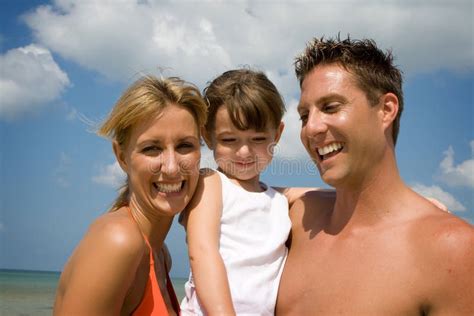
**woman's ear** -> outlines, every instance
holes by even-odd
[[[395,119],[397,116],[399,108],[399,104],[398,99],[396,95],[392,93],[386,93],[386,94],[382,96],[381,112],[382,124],[385,130],[389,129],[389,127],[391,131],[392,124]]]
[[[112,143],[114,153],[116,157],[116,159],[120,166],[123,171],[128,174],[128,166],[125,158],[125,154],[124,151],[118,142],[114,140]]]

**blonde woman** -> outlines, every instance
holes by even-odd
[[[100,217],[93,223],[65,266],[59,282],[53,315],[179,315],[179,305],[168,274],[171,266],[171,260],[164,242],[175,215],[184,209],[194,193],[199,175],[200,143],[200,130],[206,119],[206,106],[201,97],[199,90],[177,78],[161,79],[149,76],[137,80],[121,97],[97,133],[111,139],[117,160],[127,177],[127,182],[110,211]]]

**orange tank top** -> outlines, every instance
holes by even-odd
[[[132,316],[168,316],[168,311],[159,287],[155,271],[154,263],[153,252],[148,240],[144,234],[143,236],[149,249],[150,264],[149,271],[149,275],[144,294],[140,303],[137,308],[133,311]],[[166,285],[169,296],[171,300],[172,306],[178,316],[180,309],[178,300],[171,282],[165,262],[166,278]]]

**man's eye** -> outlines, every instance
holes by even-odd
[[[328,113],[332,113],[336,112],[339,106],[339,104],[337,103],[331,103],[323,105],[322,110],[324,112]]]
[[[303,114],[301,115],[300,116],[300,120],[304,126],[305,123],[306,125],[306,123],[308,119],[308,114]]]

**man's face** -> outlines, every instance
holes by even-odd
[[[306,77],[302,83],[300,100],[298,111],[302,122],[301,137],[302,142],[318,168],[323,181],[335,187],[352,187],[360,185],[361,181],[370,176],[377,162],[382,159],[382,154],[385,144],[384,131],[381,120],[382,116],[380,105],[374,106],[370,105],[365,93],[357,86],[351,74],[337,64],[329,64],[315,67]]]

